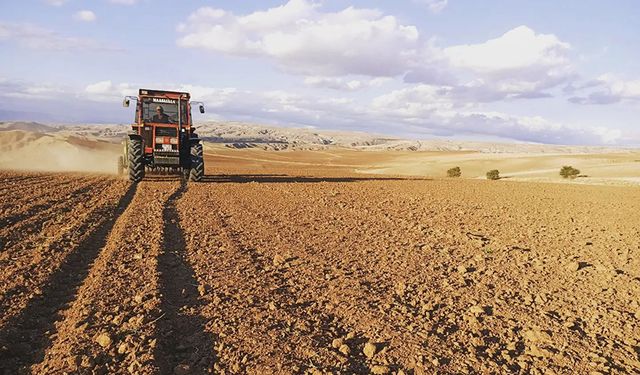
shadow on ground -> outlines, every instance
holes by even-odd
[[[358,177],[346,176],[330,177],[308,176],[275,175],[273,174],[235,174],[233,175],[208,175],[203,178],[203,182],[210,183],[248,183],[252,182],[263,183],[308,183],[331,182],[349,182],[372,181],[393,181],[416,180],[427,180],[422,178],[381,177]]]
[[[222,175],[205,175],[200,183],[312,183],[331,182],[338,183],[343,182],[382,181],[430,181],[430,178],[400,177],[364,177],[342,176],[331,177],[309,176],[294,176],[283,174],[235,174],[231,175],[226,174]],[[144,177],[144,181],[159,182],[172,181],[179,181],[183,178],[179,175],[150,175],[148,174]]]
[[[116,206],[105,208],[101,215],[107,219],[69,254],[58,270],[54,272],[41,293],[30,301],[28,306],[17,316],[6,324],[6,328],[0,332],[0,373],[11,374],[26,372],[31,365],[41,362],[44,358],[44,351],[51,343],[56,329],[55,324],[61,317],[61,313],[71,304],[83,282],[88,275],[92,264],[106,244],[109,236],[118,218],[126,209],[131,202],[135,194],[137,186],[132,184]]]
[[[162,374],[187,373],[207,373],[215,358],[213,347],[214,338],[204,330],[206,321],[199,315],[199,309],[203,302],[198,298],[197,282],[194,271],[186,258],[185,250],[186,244],[180,225],[180,219],[175,204],[186,190],[186,184],[182,183],[180,188],[169,198],[163,213],[164,227],[164,237],[163,250],[158,259],[158,266],[160,273],[160,286],[162,297],[161,307],[165,314],[158,322],[160,344],[156,348],[156,356]]]

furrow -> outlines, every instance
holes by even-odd
[[[11,234],[15,225],[19,224],[23,227],[27,225],[32,228],[38,225],[36,223],[32,223],[28,220],[46,220],[50,218],[66,207],[70,207],[70,201],[78,200],[78,196],[85,196],[87,192],[91,192],[95,196],[94,190],[99,190],[114,181],[99,177],[94,178],[81,178],[67,182],[57,183],[43,196],[26,198],[18,202],[14,201],[11,206],[11,210],[5,210],[0,212],[4,212],[0,218],[0,224],[1,232]]]
[[[85,373],[155,373],[159,371],[154,354],[157,343],[156,333],[158,321],[164,319],[160,306],[159,278],[157,261],[163,245],[163,229],[162,213],[168,200],[178,187],[174,184],[167,184],[142,182],[138,184],[138,188],[132,202],[116,223],[97,259],[91,268],[70,307],[61,313],[62,319],[56,326],[56,333],[50,337],[51,343],[45,351],[43,361],[32,366],[31,371],[38,373],[60,373],[64,372]]]
[[[44,281],[85,238],[98,228],[126,190],[127,183],[121,181],[107,180],[87,187],[87,191],[68,201],[62,201],[57,205],[59,210],[51,212],[56,218],[48,221],[43,218],[36,218],[38,223],[48,223],[40,232],[33,226],[30,231],[23,230],[3,232],[6,243],[0,262],[5,276],[0,282],[0,305],[6,312],[0,321],[0,327],[11,316],[23,306],[23,301],[38,293]],[[32,221],[28,220],[18,226],[37,225]],[[100,196],[96,199],[98,192]]]
[[[350,328],[311,297],[286,274],[286,259],[275,258],[264,253],[247,240],[245,228],[236,226],[229,221],[231,213],[225,210],[226,204],[221,204],[221,197],[208,193],[206,189],[196,185],[179,204],[182,220],[207,215],[205,219],[185,228],[188,255],[207,303],[202,309],[202,314],[209,322],[206,328],[216,337],[217,360],[213,370],[247,373],[301,372],[314,369],[317,363],[331,363],[327,370],[359,372],[366,371],[362,354],[354,353],[348,361],[330,349],[332,339],[341,334],[346,335]]]
[[[186,251],[187,246],[183,232],[183,223],[192,223],[200,221],[197,217],[180,218],[176,206],[186,190],[186,184],[183,184],[169,199],[163,213],[164,227],[164,238],[162,252],[158,258],[158,266],[160,277],[160,289],[162,297],[161,308],[163,318],[158,321],[157,326],[158,345],[155,354],[161,374],[183,373],[207,373],[211,371],[215,359],[215,355],[213,347],[214,339],[211,334],[205,330],[206,319],[200,314],[203,301],[200,294],[204,295],[204,291],[196,281],[195,275]]]
[[[78,244],[67,252],[40,265],[41,273],[23,274],[16,276],[24,281],[29,280],[32,284],[27,293],[8,296],[3,300],[3,323],[0,333],[0,369],[7,373],[22,373],[28,371],[28,367],[42,358],[45,348],[55,336],[55,329],[59,314],[74,298],[79,287],[106,240],[117,218],[127,207],[135,191],[135,186],[131,185],[124,195],[93,211],[77,230],[85,235],[77,237]]]

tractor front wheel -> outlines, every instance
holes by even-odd
[[[127,148],[128,162],[128,170],[129,180],[133,182],[139,182],[144,178],[145,172],[143,156],[142,140],[134,138],[128,140]]]
[[[190,151],[190,166],[189,177],[190,181],[198,182],[202,181],[204,174],[204,168],[203,149],[201,143],[196,143],[191,146]]]

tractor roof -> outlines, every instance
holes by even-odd
[[[156,97],[167,97],[175,99],[182,97],[183,98],[189,99],[190,97],[189,93],[185,92],[181,92],[162,90],[140,89],[139,92],[139,96]]]

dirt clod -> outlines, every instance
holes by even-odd
[[[206,295],[206,289],[204,285],[200,284],[197,288],[199,295],[202,296]]]
[[[112,341],[111,337],[108,334],[104,333],[97,336],[95,341],[102,347],[105,348],[109,347],[111,345]]]
[[[469,310],[470,313],[477,315],[483,314],[485,311],[484,307],[483,307],[479,305],[473,305]]]
[[[366,343],[363,349],[363,353],[364,353],[366,357],[370,359],[373,358],[376,353],[377,349],[376,345],[370,342]]]
[[[335,338],[337,339],[332,340],[332,347],[336,349],[340,348],[343,345],[344,341],[344,340],[340,338]]]
[[[284,257],[279,254],[276,254],[273,258],[273,263],[275,266],[279,266],[285,263],[286,261]]]
[[[123,354],[127,352],[128,351],[128,347],[127,343],[122,343],[118,346],[118,350],[117,350],[119,354]]]
[[[371,373],[375,375],[382,375],[389,374],[391,370],[390,369],[388,366],[380,365],[375,365],[371,367]]]

